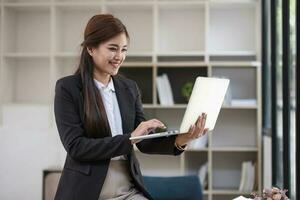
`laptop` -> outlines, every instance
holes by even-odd
[[[220,111],[222,106],[223,102],[230,80],[228,79],[219,78],[203,77],[198,76],[196,79],[189,101],[183,118],[179,130],[175,130],[162,132],[139,136],[131,137],[128,139],[133,140],[139,140],[155,138],[162,137],[167,137],[173,135],[183,134],[187,133],[191,125],[195,123],[199,115],[206,112],[207,116],[205,128],[208,128],[208,131],[212,131],[214,128]]]

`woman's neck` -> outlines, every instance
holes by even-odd
[[[106,74],[95,73],[94,75],[94,79],[95,79],[100,82],[106,86],[107,86],[110,80],[111,76],[110,74],[104,73]]]

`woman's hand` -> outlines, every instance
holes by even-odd
[[[203,114],[199,116],[195,124],[191,126],[188,132],[189,133],[181,134],[177,136],[175,141],[176,145],[180,146],[184,146],[185,145],[189,142],[202,136],[206,134],[208,130],[208,128],[205,129],[205,126],[207,115],[208,114],[202,113]]]
[[[152,120],[145,121],[140,123],[136,129],[131,133],[131,137],[133,137],[145,135],[149,134],[150,132],[155,130],[155,129],[159,127],[160,128],[166,128],[166,126],[160,121],[156,119],[150,119]],[[132,140],[132,144],[134,144],[142,140]]]

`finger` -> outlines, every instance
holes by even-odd
[[[200,123],[200,132],[203,133],[205,126],[206,118],[206,114],[204,113],[202,113],[202,119]]]
[[[188,132],[187,133],[189,136],[192,132],[193,130],[193,126],[192,124],[189,128]]]
[[[148,123],[148,130],[153,129],[155,129],[159,127],[160,128],[164,128],[166,127],[159,122],[155,121],[152,121]]]
[[[204,129],[206,117],[206,114],[204,113],[202,113],[201,127],[203,127],[203,129]]]
[[[191,137],[193,138],[197,138],[200,132],[200,127],[196,126],[194,126],[193,132]]]
[[[194,125],[191,125],[188,136],[191,138],[192,138],[195,132],[195,127],[197,127],[193,124]]]
[[[155,123],[159,125],[156,127],[165,128],[166,128],[165,124],[160,121],[161,120],[156,119],[152,119],[151,121],[150,119],[151,123]]]
[[[157,119],[153,119],[153,121],[161,124],[162,125],[164,125],[164,123]]]
[[[203,131],[199,132],[198,136],[196,137],[198,138],[203,136],[208,132],[208,128],[204,129]]]
[[[207,118],[207,114],[205,113],[203,121],[203,127],[205,128]]]
[[[202,112],[202,116],[201,114],[198,119],[200,120],[197,121],[196,128],[196,136],[194,137],[198,137],[199,134],[203,132],[204,129],[203,124],[204,116]]]
[[[153,132],[155,131],[155,128],[151,128],[147,130],[150,132],[148,133]]]
[[[197,119],[195,124],[197,125],[195,126],[199,126],[201,124],[202,116],[200,114]]]

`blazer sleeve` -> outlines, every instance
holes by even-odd
[[[132,151],[132,145],[130,139],[129,141],[130,134],[118,135],[113,137],[95,138],[88,138],[84,128],[83,123],[80,117],[78,109],[79,105],[75,103],[75,101],[71,91],[74,85],[67,87],[64,81],[59,80],[56,84],[55,91],[54,107],[55,117],[56,123],[60,138],[64,147],[67,152],[74,160],[83,161],[93,161],[109,159],[118,156],[128,154]]]
[[[175,147],[175,142],[176,136],[171,136],[169,137],[165,137],[149,139],[143,140],[135,145],[137,146],[137,147],[141,152],[149,154],[161,154],[174,155],[178,155],[184,152],[180,150]],[[141,100],[141,96],[137,84],[135,84],[137,95],[135,106],[136,110],[135,128],[136,127],[141,123],[141,122],[146,120],[145,117]]]

